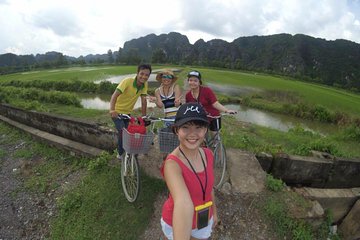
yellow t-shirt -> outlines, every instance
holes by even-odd
[[[120,92],[121,93],[117,98],[115,105],[115,111],[120,114],[123,113],[123,114],[127,114],[131,113],[137,100],[140,95],[147,95],[148,84],[146,81],[142,86],[138,87],[137,87],[136,83],[136,79],[131,77],[132,78],[127,78],[121,81],[117,87],[116,90]]]

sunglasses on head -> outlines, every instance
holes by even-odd
[[[169,79],[173,79],[173,76],[171,75],[162,75],[162,78]]]

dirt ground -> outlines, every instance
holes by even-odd
[[[0,135],[0,151],[6,154],[0,157],[0,240],[21,239],[45,239],[49,238],[50,230],[49,222],[51,218],[55,213],[55,203],[56,197],[59,193],[52,192],[45,194],[38,194],[27,191],[24,187],[24,177],[30,174],[37,174],[31,172],[31,168],[43,159],[24,159],[16,157],[13,153],[17,150],[22,148],[26,148],[26,143],[20,140],[17,142],[9,144],[4,144],[6,135]],[[261,196],[252,195],[237,195],[229,193],[216,192],[220,223],[215,230],[211,239],[276,239],[273,235],[271,230],[263,219],[257,208],[257,201],[261,201]],[[154,205],[155,210],[148,227],[140,239],[159,239],[161,232],[159,220],[161,215],[161,207],[166,197],[165,195],[159,195]],[[139,156],[140,165],[148,174],[156,177],[160,177],[159,172],[160,160],[156,161],[148,161],[148,159],[161,159],[161,155],[157,149],[152,149],[147,156]],[[70,174],[69,178],[73,178]]]
[[[32,193],[24,189],[23,180],[23,176],[27,174],[31,164],[33,164],[40,159],[33,159],[29,161],[19,158],[13,156],[13,152],[18,149],[26,147],[24,142],[20,141],[14,144],[1,144],[0,149],[7,154],[0,159],[0,194],[1,198],[0,205],[0,239],[4,240],[17,239],[45,239],[49,234],[49,228],[48,224],[49,220],[54,213],[55,205],[54,199],[51,194],[45,196]],[[2,141],[6,136],[2,135],[0,137]]]

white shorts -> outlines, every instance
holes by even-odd
[[[191,236],[195,238],[202,239],[206,239],[210,237],[212,232],[213,218],[212,216],[207,227],[205,227],[199,230],[197,229],[193,229],[191,233]],[[172,240],[173,240],[173,230],[172,226],[168,225],[161,217],[161,222],[162,230],[167,239]]]

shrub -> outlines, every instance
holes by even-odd
[[[89,161],[87,168],[90,171],[98,171],[102,169],[107,166],[109,162],[113,156],[108,153],[104,151],[96,158]]]
[[[281,179],[277,179],[272,176],[271,174],[267,174],[266,179],[266,187],[270,190],[276,192],[282,191],[285,185],[285,184]]]
[[[311,110],[311,113],[314,119],[319,121],[322,122],[332,122],[331,113],[325,107],[318,105],[316,105],[314,109]]]
[[[312,150],[315,150],[328,153],[334,155],[338,155],[339,151],[337,145],[331,142],[327,139],[319,139],[310,143],[310,145],[309,145]]]
[[[348,127],[344,129],[342,134],[344,139],[348,140],[352,140],[358,142],[360,142],[360,126],[355,126],[357,125],[353,124]]]

